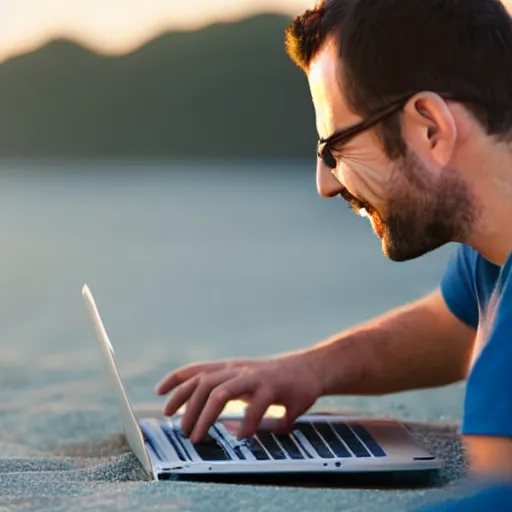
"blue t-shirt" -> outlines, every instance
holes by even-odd
[[[462,244],[455,252],[451,258],[441,284],[441,290],[448,307],[454,315],[477,331],[474,360],[467,380],[462,427],[462,434],[512,437],[512,288],[511,275],[512,255],[508,259],[502,267],[491,263],[475,250]]]

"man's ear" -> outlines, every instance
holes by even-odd
[[[406,142],[422,160],[428,162],[437,167],[445,167],[451,159],[457,138],[457,127],[452,113],[445,100],[435,93],[427,92],[417,93],[405,104],[402,125],[402,133]]]

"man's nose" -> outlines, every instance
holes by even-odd
[[[333,197],[341,193],[344,188],[340,182],[332,173],[330,169],[326,167],[319,158],[317,165],[316,177],[317,189],[320,196],[326,198]]]

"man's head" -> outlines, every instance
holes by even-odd
[[[451,241],[465,242],[478,220],[480,208],[468,160],[482,143],[498,144],[512,140],[512,22],[505,8],[496,0],[324,0],[315,8],[296,18],[286,31],[286,49],[292,60],[304,70],[309,81],[320,139],[318,149],[317,185],[322,196],[343,196],[355,210],[367,212],[389,258],[398,261],[414,258]]]

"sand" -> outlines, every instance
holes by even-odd
[[[311,510],[321,505],[323,510],[365,511],[390,510],[411,510],[461,491],[460,484],[464,482],[465,462],[458,435],[458,424],[453,422],[406,422],[408,428],[425,443],[428,448],[444,459],[444,467],[431,482],[401,487],[364,482],[345,484],[300,483],[282,482],[278,485],[256,483],[192,482],[180,480],[160,482],[148,481],[142,468],[125,443],[114,417],[112,408],[108,408],[103,417],[108,435],[101,434],[101,422],[97,413],[81,414],[79,420],[89,440],[78,442],[58,443],[51,447],[47,442],[44,450],[25,443],[16,442],[16,431],[4,432],[0,444],[0,510],[18,511],[105,510],[143,510],[148,511],[167,510],[279,511],[291,507],[295,510]],[[74,422],[68,420],[67,424],[53,423],[53,429],[68,429]],[[52,414],[47,415],[46,429],[50,429]]]

